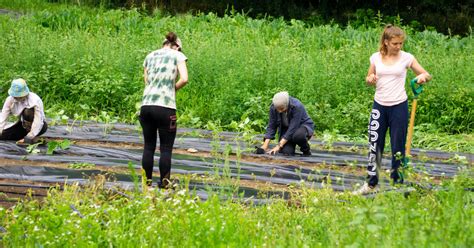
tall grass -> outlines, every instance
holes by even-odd
[[[474,186],[472,179],[464,175],[444,184],[442,191],[417,191],[406,197],[399,193],[384,193],[370,199],[346,195],[336,195],[330,190],[305,190],[293,194],[290,202],[276,199],[273,203],[257,206],[222,199],[215,194],[206,201],[200,201],[184,188],[166,196],[160,192],[140,193],[126,192],[134,199],[130,199],[114,194],[98,185],[82,188],[75,186],[65,188],[64,192],[53,190],[44,201],[26,200],[8,210],[0,208],[0,222],[5,231],[2,235],[3,243],[6,247],[158,247],[166,246],[179,247],[362,247],[469,247],[474,241],[474,209],[472,205],[473,193],[464,189]]]
[[[32,6],[24,8],[22,17],[18,19],[0,15],[0,69],[0,86],[4,96],[12,78],[23,77],[28,81],[32,89],[44,98],[46,107],[52,112],[64,109],[68,115],[95,116],[103,111],[134,123],[143,88],[142,63],[148,52],[158,49],[166,31],[175,31],[183,40],[185,53],[188,57],[190,84],[178,93],[178,111],[182,125],[204,125],[210,121],[226,125],[249,118],[253,129],[262,132],[272,95],[279,90],[286,90],[303,102],[315,122],[317,131],[331,130],[344,135],[360,136],[365,134],[374,91],[364,83],[370,55],[377,50],[380,29],[364,28],[355,29],[350,27],[343,29],[336,25],[315,26],[309,27],[296,20],[287,23],[281,19],[251,19],[238,13],[220,18],[213,14],[163,16],[159,10],[150,16],[141,13],[139,9],[125,10],[108,10],[49,4],[36,0],[27,2]],[[405,27],[408,34],[405,50],[414,54],[418,60],[434,77],[419,100],[415,125],[426,124],[430,132],[457,133],[473,133],[474,58],[474,44],[472,35],[464,38],[446,36],[430,31],[416,33]],[[22,8],[18,1],[0,0],[0,6]]]

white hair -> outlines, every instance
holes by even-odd
[[[289,103],[289,93],[285,91],[281,92],[279,92],[275,94],[272,101],[275,108],[278,108],[287,107]]]

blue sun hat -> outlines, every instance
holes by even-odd
[[[30,92],[25,80],[21,78],[17,78],[19,79],[14,79],[11,84],[11,86],[8,92],[9,95],[13,97],[23,97],[29,94],[29,92]]]

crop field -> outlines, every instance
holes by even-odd
[[[390,161],[387,157],[382,160],[381,193],[361,197],[352,195],[351,191],[361,185],[365,179],[366,149],[347,143],[328,144],[313,142],[313,155],[309,157],[294,157],[255,155],[250,152],[251,146],[239,133],[223,132],[218,133],[194,129],[181,129],[176,142],[173,160],[172,178],[176,185],[175,190],[161,190],[144,186],[140,180],[141,138],[135,126],[119,124],[70,123],[52,126],[45,135],[48,146],[20,147],[11,142],[0,142],[0,189],[3,193],[0,198],[0,221],[2,242],[9,247],[35,246],[62,247],[68,246],[89,247],[113,245],[123,247],[187,246],[272,247],[276,246],[295,247],[361,246],[365,247],[394,246],[445,246],[464,247],[473,242],[472,233],[474,226],[472,154],[459,154],[414,149],[406,185],[402,187],[391,186],[387,177]],[[189,148],[195,148],[198,152],[189,152]],[[52,148],[49,144],[63,144]]]
[[[380,193],[354,197],[350,192],[361,186],[366,176],[367,154],[367,124],[375,90],[364,83],[370,55],[377,50],[382,23],[374,17],[376,27],[341,27],[337,25],[310,26],[298,20],[285,21],[279,18],[252,19],[243,14],[230,12],[222,18],[212,13],[168,15],[157,10],[150,14],[140,9],[106,9],[56,3],[40,0],[0,0],[0,98],[5,100],[11,79],[25,77],[31,90],[42,97],[50,126],[41,145],[22,147],[8,141],[0,141],[0,246],[9,247],[317,247],[471,247],[474,242],[474,168],[473,104],[474,90],[474,36],[446,36],[433,31],[415,32],[408,26],[403,26],[408,35],[403,49],[413,54],[433,78],[419,97],[410,165],[406,170],[407,180],[403,186],[392,186],[389,179],[390,152],[383,155],[381,172]],[[148,53],[160,47],[167,31],[175,31],[183,41],[183,51],[187,57],[190,82],[177,93],[178,131],[173,153],[172,178],[176,187],[170,191],[146,187],[142,181],[141,160],[143,141],[137,118],[143,91],[143,60]],[[259,144],[268,119],[268,109],[274,92],[285,90],[302,101],[316,125],[316,135],[311,141],[312,157],[253,155],[254,146]],[[410,103],[413,95],[407,87]],[[159,172],[155,165],[155,182]]]

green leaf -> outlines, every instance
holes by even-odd
[[[59,143],[60,148],[64,150],[68,149],[70,147],[71,143],[71,141],[67,139],[64,140]]]
[[[56,141],[49,141],[48,144],[47,155],[52,155],[55,149],[58,147],[59,143]]]

